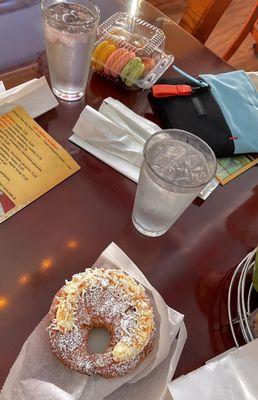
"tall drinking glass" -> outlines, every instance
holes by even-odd
[[[100,13],[98,7],[88,0],[66,0],[65,2],[58,0],[41,0],[41,8],[48,61],[52,89],[56,96],[64,100],[71,101],[78,100],[84,96],[90,67],[92,53],[98,25]]]
[[[160,236],[165,233],[192,202],[209,181],[214,177],[216,170],[216,158],[211,148],[203,141],[193,134],[180,130],[172,129],[158,132],[153,135],[146,143],[144,149],[144,159],[141,168],[140,176],[135,199],[132,218],[134,225],[138,231],[147,236]]]

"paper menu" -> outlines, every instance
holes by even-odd
[[[0,116],[0,223],[1,223],[33,201],[67,178],[80,169],[79,165],[74,161],[70,155],[27,114],[22,107],[17,107]]]

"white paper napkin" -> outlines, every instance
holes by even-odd
[[[258,338],[256,340],[238,349],[234,349],[210,361],[203,367],[185,376],[179,378],[169,384],[169,388],[174,400],[183,400],[187,399],[196,400],[258,400],[258,380],[257,376],[258,366]]]
[[[153,134],[161,130],[161,129],[158,125],[147,119],[138,115],[129,108],[119,101],[109,97],[104,100],[99,109],[99,112],[121,127],[127,130],[133,138],[134,138],[144,145],[145,141]]]
[[[130,179],[137,183],[139,177],[140,167],[142,160],[143,147],[146,139],[156,132],[160,130],[159,126],[138,115],[120,102],[111,98],[107,98],[103,102],[98,112],[88,105],[82,112],[73,130],[75,134],[70,137],[71,141],[89,152]]]
[[[124,175],[136,183],[138,183],[140,168],[143,156],[143,147],[147,139],[153,134],[161,130],[158,125],[140,116],[134,112],[117,100],[109,97],[103,101],[98,111],[87,105],[82,112],[73,130],[74,134],[70,138],[71,141],[98,158]],[[218,185],[218,181],[214,178],[203,190],[199,195],[204,201]]]
[[[3,81],[0,81],[0,95],[5,92],[6,92],[6,91]]]
[[[33,119],[56,107],[58,103],[49,86],[44,76],[40,77],[42,78],[37,79],[37,78],[24,83],[8,90],[5,90],[3,83],[0,87],[0,108],[7,109],[7,107],[11,108],[12,105],[21,105]]]
[[[99,376],[88,377],[70,370],[64,366],[50,352],[46,328],[49,323],[47,316],[42,320],[26,341],[7,378],[0,396],[0,400],[103,400],[121,400],[145,400],[148,392],[148,400],[164,400],[171,399],[167,385],[171,380],[180,357],[186,338],[186,331],[183,319],[183,315],[168,307],[160,295],[151,285],[146,278],[131,260],[119,247],[112,243],[100,256],[93,266],[121,269],[131,275],[145,287],[151,300],[154,310],[157,333],[154,349],[139,366],[129,374],[121,378],[106,379]]]

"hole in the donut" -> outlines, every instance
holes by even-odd
[[[90,332],[89,331],[88,344],[88,349],[87,349],[89,353],[105,353],[108,346],[110,340],[110,336],[108,330],[100,327],[101,328],[92,328]]]
[[[125,312],[127,313],[130,312],[136,312],[136,308],[133,306],[129,306],[126,310]]]

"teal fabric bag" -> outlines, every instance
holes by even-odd
[[[224,117],[231,131],[232,137],[234,141],[235,150],[234,151],[235,154],[248,153],[254,153],[258,152],[258,93],[252,81],[244,71],[240,70],[231,72],[219,74],[218,75],[206,74],[200,75],[201,79],[208,83],[211,89],[212,94],[220,107]]]

